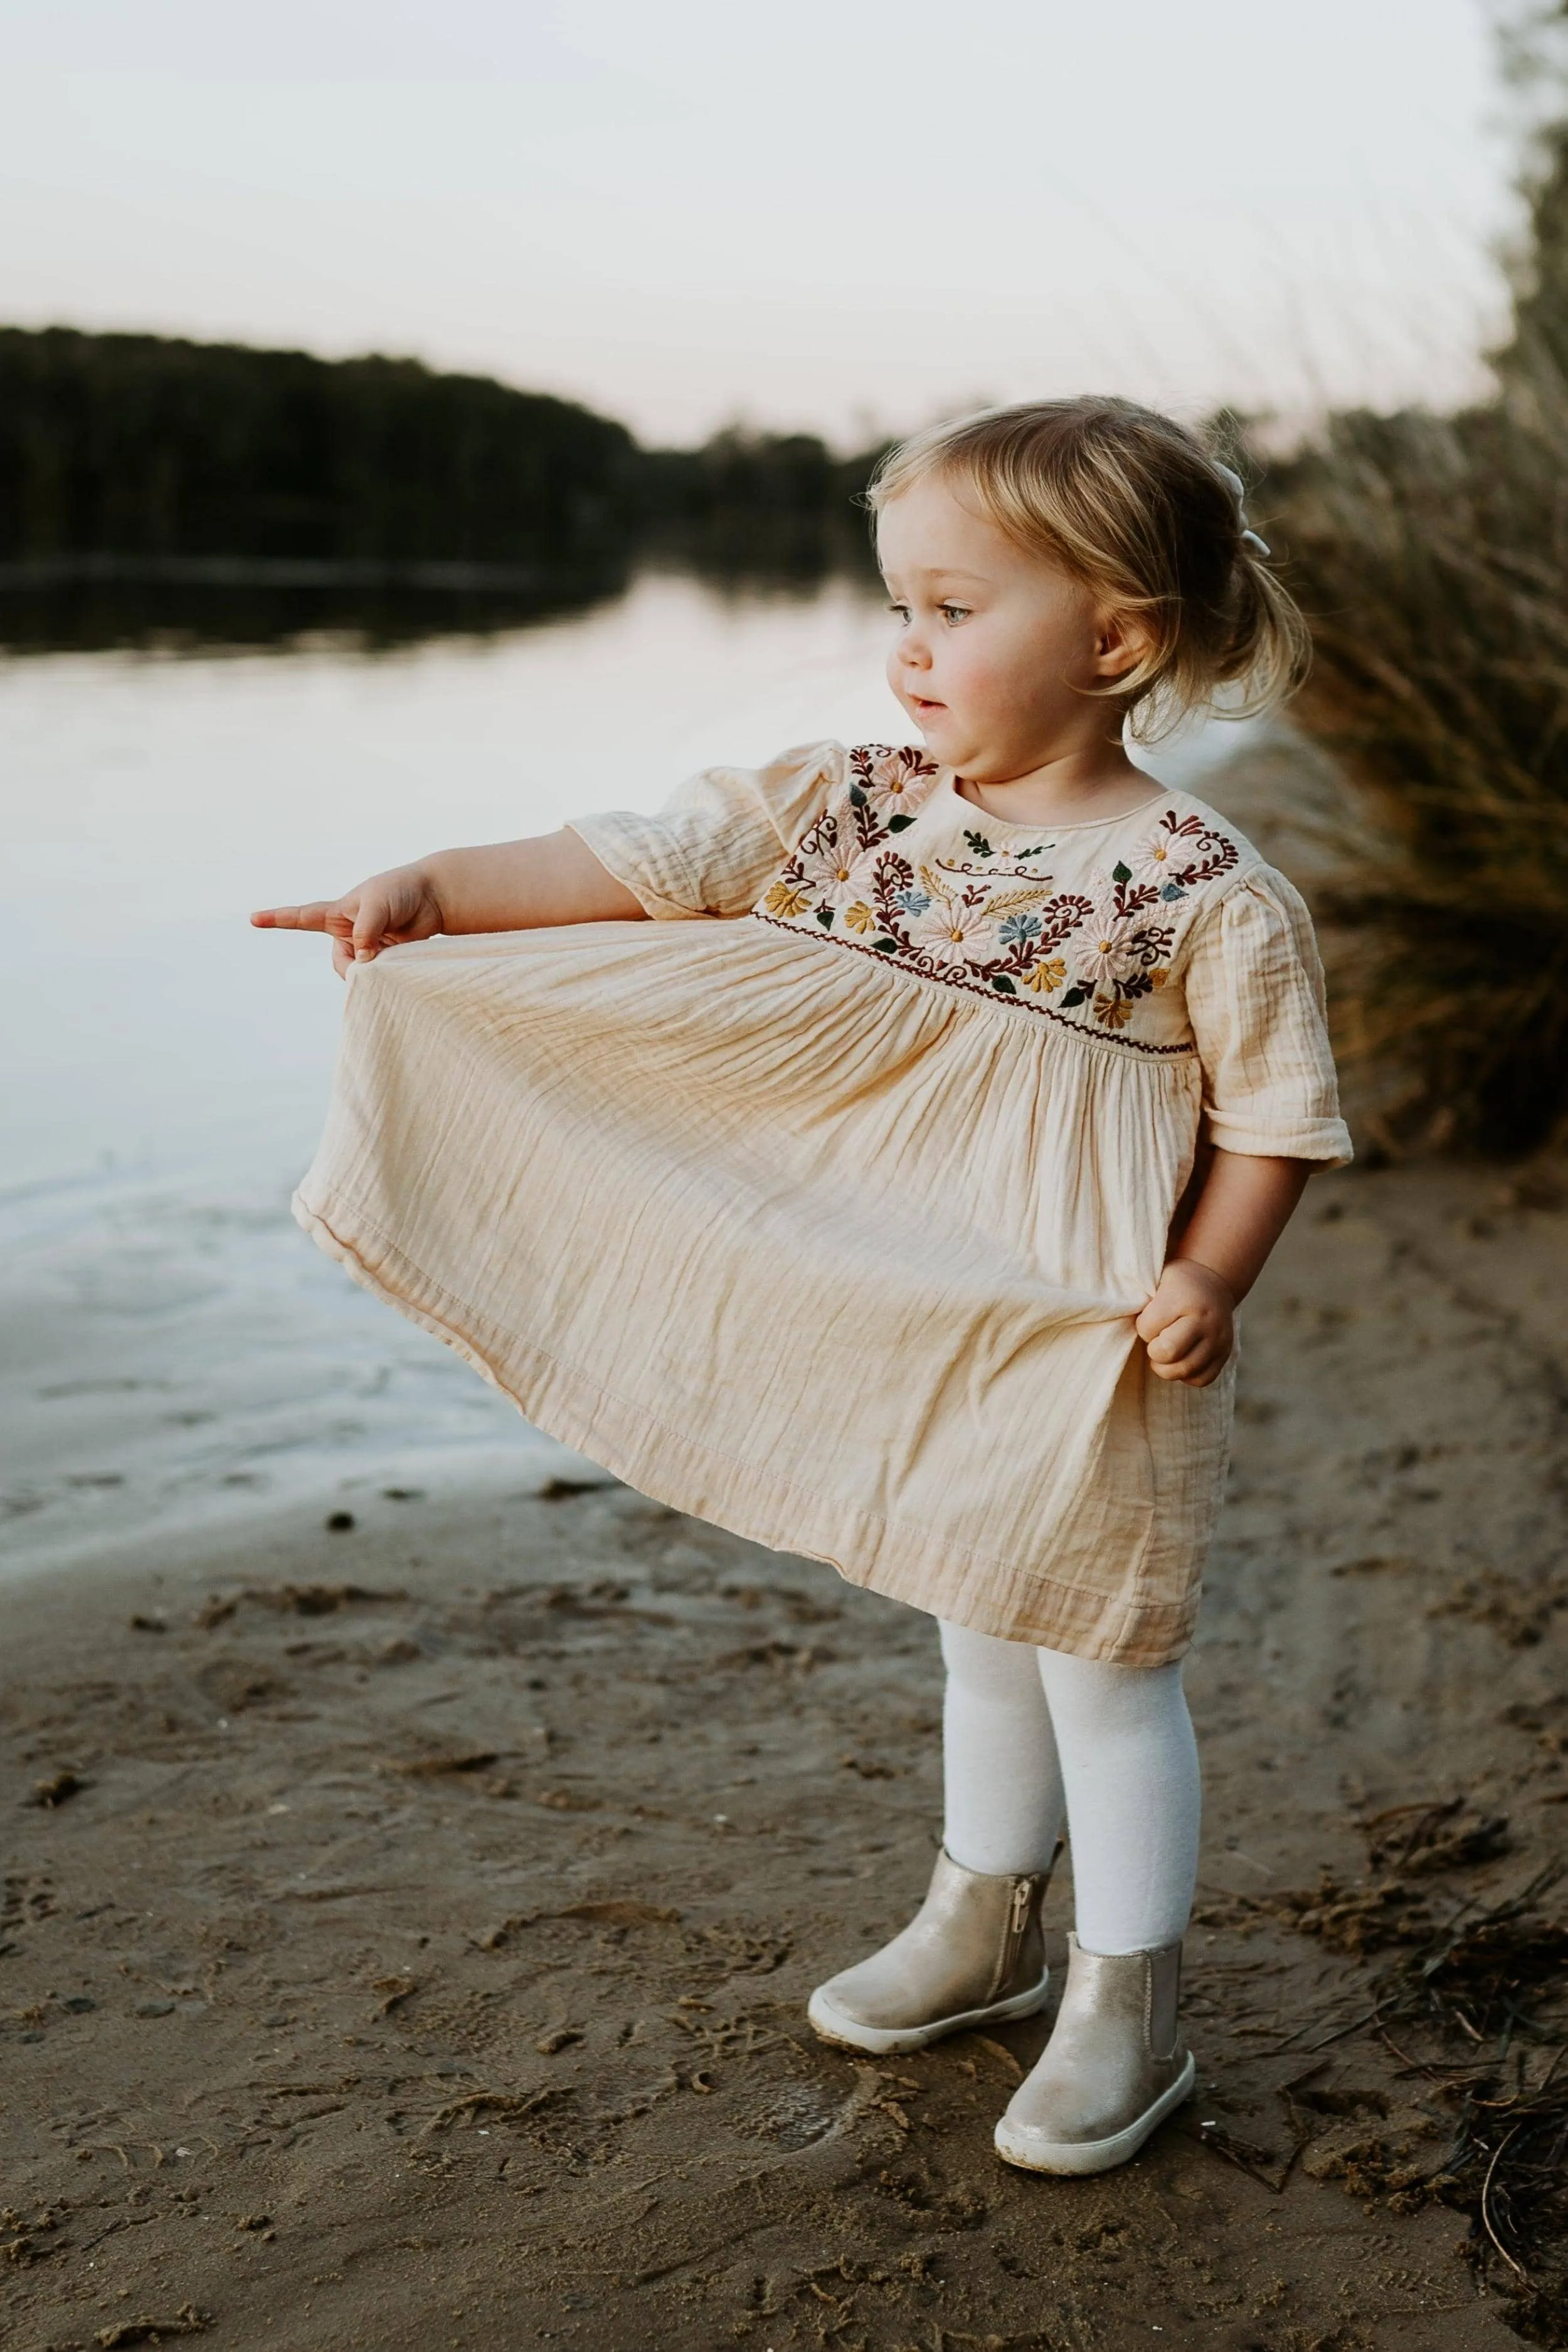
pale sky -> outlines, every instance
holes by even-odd
[[[982,399],[1111,388],[1194,414],[1221,399],[1296,414],[1318,401],[1451,399],[1473,388],[1477,351],[1501,317],[1494,245],[1514,218],[1486,0],[7,0],[0,84],[0,318],[413,355],[587,399],[654,440],[689,441],[729,421],[813,427],[846,442]]]

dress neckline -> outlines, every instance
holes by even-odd
[[[959,791],[960,773],[948,769],[942,792],[973,818],[1013,833],[1024,832],[1043,839],[1047,835],[1053,839],[1062,835],[1108,827],[1150,813],[1173,796],[1167,792],[1156,792],[1147,801],[1098,819],[1085,819],[1058,824],[1041,819],[1026,823],[998,816],[971,802]]]

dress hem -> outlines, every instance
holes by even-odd
[[[650,1498],[769,1549],[820,1560],[854,1584],[973,1630],[1110,1664],[1147,1668],[1174,1663],[1187,1652],[1197,1609],[1197,1585],[1177,1604],[1092,1592],[1033,1573],[1014,1572],[1009,1591],[994,1560],[957,1552],[923,1530],[895,1525],[760,1465],[738,1461],[668,1425],[632,1400],[614,1395],[577,1369],[513,1334],[485,1336],[486,1318],[416,1265],[362,1213],[346,1213],[335,1200],[308,1201],[302,1185],[291,1202],[296,1222],[362,1286],[453,1349],[545,1434],[573,1447]],[[374,1263],[348,1234],[353,1226],[368,1227],[376,1245]]]

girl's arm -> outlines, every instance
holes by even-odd
[[[372,961],[384,947],[434,936],[500,931],[604,920],[646,919],[646,910],[574,833],[563,829],[549,835],[483,846],[448,850],[372,877],[333,901],[258,910],[249,919],[258,928],[320,931],[331,937],[334,968],[342,976],[353,962]]]
[[[1234,1349],[1234,1310],[1253,1285],[1293,1213],[1315,1163],[1300,1160],[1239,1154],[1216,1148],[1190,1214],[1177,1230],[1161,1282],[1135,1322],[1138,1335],[1146,1344],[1150,1367],[1158,1378],[1202,1387],[1217,1378]]]

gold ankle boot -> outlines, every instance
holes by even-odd
[[[996,2152],[1011,2165],[1054,2174],[1096,2174],[1128,2161],[1166,2116],[1192,2094],[1196,2063],[1181,2039],[1177,2018],[1182,1946],[1108,1958],[1085,1952],[1070,1936],[1068,1980],[1051,2038],[1036,2067],[1017,2090],[994,2131]]]
[[[878,1953],[818,1987],[808,2004],[808,2020],[823,2040],[881,2055],[906,2053],[967,2028],[1031,2014],[1044,2005],[1048,1987],[1039,1916],[1050,1872],[1028,1875],[983,1874],[961,1867],[943,1851],[938,1857],[926,1898],[912,1922]]]

